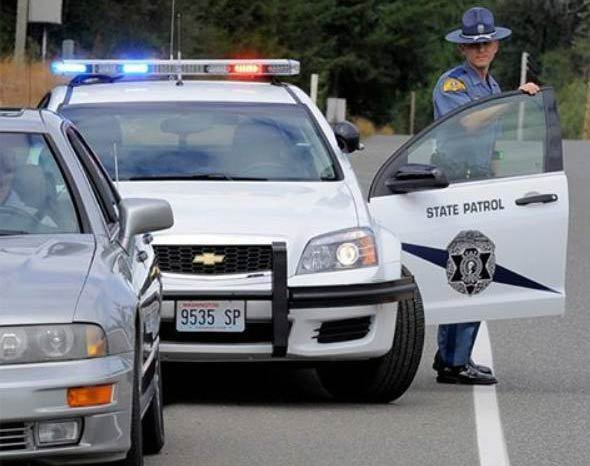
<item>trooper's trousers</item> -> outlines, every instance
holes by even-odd
[[[464,366],[469,362],[473,348],[478,332],[480,326],[480,322],[439,325],[438,330],[438,342],[439,352],[444,365],[449,366]]]

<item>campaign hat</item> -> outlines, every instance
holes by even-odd
[[[462,19],[462,27],[447,34],[445,38],[449,42],[461,44],[469,44],[487,42],[504,39],[511,35],[512,31],[507,28],[496,26],[493,13],[489,9],[481,7],[473,7],[465,12]]]

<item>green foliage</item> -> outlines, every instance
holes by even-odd
[[[558,91],[557,99],[559,107],[562,130],[562,137],[568,139],[578,139],[582,137],[587,86],[586,82],[582,79],[576,79],[568,83],[560,89]]]
[[[292,80],[308,92],[311,72],[320,74],[320,107],[328,96],[346,97],[350,115],[368,118],[378,125],[392,123],[398,133],[409,129],[410,91],[416,91],[416,131],[432,121],[432,87],[441,73],[462,61],[456,47],[444,41],[444,34],[459,26],[463,11],[474,5],[472,0],[227,0],[176,0],[177,11],[182,13],[181,39],[183,56],[192,58],[215,57],[291,57],[302,61],[302,75]],[[503,43],[493,67],[493,74],[505,90],[516,88],[519,82],[521,52],[531,53],[529,79],[555,86],[560,100],[565,135],[579,135],[585,97],[581,95],[585,73],[590,66],[590,5],[587,0],[483,0],[476,3],[490,8],[496,13],[497,24],[513,28],[513,36]],[[49,28],[50,52],[57,55],[61,41],[66,38],[75,39],[79,56],[108,57],[169,57],[171,0],[104,0],[98,1],[64,0],[64,26]],[[14,35],[16,0],[0,2],[0,53],[10,53]],[[30,33],[33,43],[40,38],[40,27],[31,25]],[[28,47],[33,59],[39,52],[37,47]]]
[[[16,4],[0,1],[0,54],[5,55],[12,52],[15,30],[15,12]]]

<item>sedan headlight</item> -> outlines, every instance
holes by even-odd
[[[107,344],[106,337],[102,328],[96,325],[78,324],[68,325],[43,325],[21,326],[8,326],[0,327],[0,365],[70,360],[99,357],[107,355]]]
[[[343,231],[315,237],[307,244],[299,264],[297,273],[302,274],[352,269],[378,265],[378,259],[374,235],[372,231],[365,228]]]

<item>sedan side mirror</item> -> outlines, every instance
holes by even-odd
[[[174,223],[173,213],[170,205],[167,201],[155,199],[128,198],[123,200],[119,203],[121,228],[119,235],[119,242],[127,251],[131,238],[135,235],[162,230],[172,227]]]
[[[347,121],[343,121],[332,125],[332,126],[338,145],[343,152],[350,153],[364,149],[364,145],[360,141],[360,133],[357,127],[353,124]]]
[[[423,190],[445,188],[449,186],[449,182],[447,176],[441,168],[432,165],[420,164],[405,164],[399,168],[397,172],[393,177],[386,181],[386,186],[394,193],[406,193]]]

